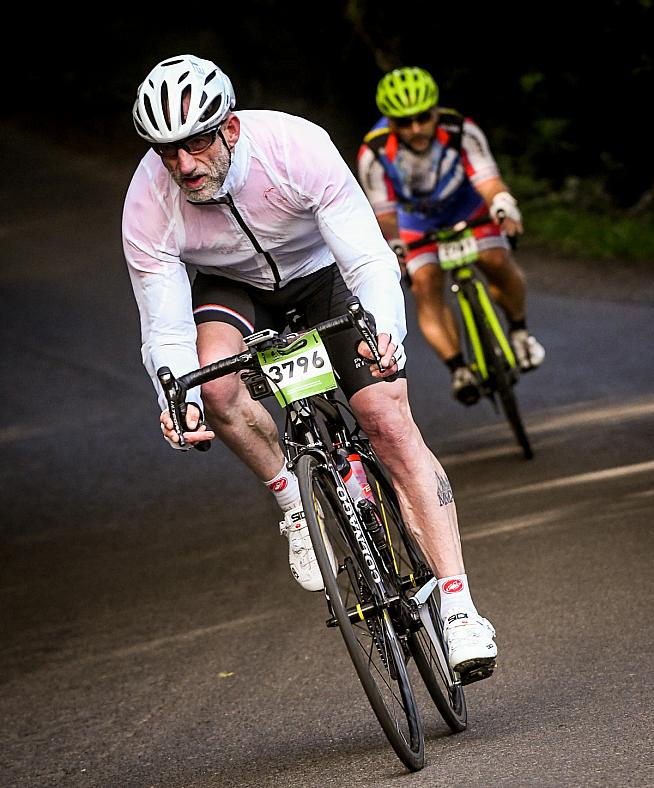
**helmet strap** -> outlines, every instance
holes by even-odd
[[[231,147],[228,144],[224,136],[221,128],[218,128],[217,132],[219,136],[225,147],[228,151],[230,165],[231,165],[232,151]]]

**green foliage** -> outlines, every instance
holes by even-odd
[[[521,168],[514,159],[499,155],[498,160],[504,179],[519,202],[525,225],[525,233],[519,244],[525,247],[540,247],[569,256],[611,261],[654,261],[654,189],[645,192],[637,204],[628,209],[619,208],[606,186],[607,175],[589,177],[567,176],[559,186],[552,179],[538,178],[527,168]]]
[[[654,213],[650,207],[637,212],[620,210],[613,208],[606,193],[597,181],[586,181],[579,179],[568,179],[563,190],[556,192],[543,190],[543,185],[523,178],[514,192],[521,195],[520,201],[526,228],[523,246],[544,247],[567,256],[620,262],[637,261],[654,261]]]
[[[525,206],[524,217],[528,228],[523,246],[540,246],[573,257],[621,262],[634,261],[654,261],[654,233],[651,222],[645,223],[631,217],[591,213],[575,208],[556,207],[549,210]]]

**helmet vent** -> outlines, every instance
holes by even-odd
[[[150,122],[156,129],[157,125],[155,118],[151,102],[149,96],[145,95],[144,98],[144,104],[147,115]]]
[[[171,130],[170,113],[168,98],[168,92],[167,83],[164,81],[161,86],[161,106],[164,110],[164,120],[168,129]]]
[[[216,76],[216,71],[214,70],[209,74],[205,80],[205,88]]]
[[[217,96],[209,105],[205,111],[202,115],[200,119],[201,122],[205,122],[218,113],[221,107],[223,100],[223,96]],[[203,96],[203,101],[205,100],[205,96]]]
[[[178,58],[176,59],[170,60],[159,64],[163,67],[169,66],[173,66],[183,62],[183,60]]]
[[[189,71],[185,71],[178,79],[178,84],[181,84],[188,76],[190,72]]]

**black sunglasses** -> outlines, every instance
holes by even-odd
[[[213,145],[216,139],[220,126],[215,128],[201,133],[177,142],[169,143],[160,143],[152,144],[152,148],[160,157],[168,159],[172,159],[177,157],[180,148],[186,152],[195,155],[203,152]]]
[[[401,128],[407,128],[415,122],[421,124],[423,124],[431,120],[433,116],[431,110],[427,110],[413,116],[401,117],[392,118],[395,125]]]

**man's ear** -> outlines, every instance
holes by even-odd
[[[236,115],[231,114],[228,120],[222,125],[222,131],[229,148],[232,149],[238,140],[240,135],[240,120]]]

